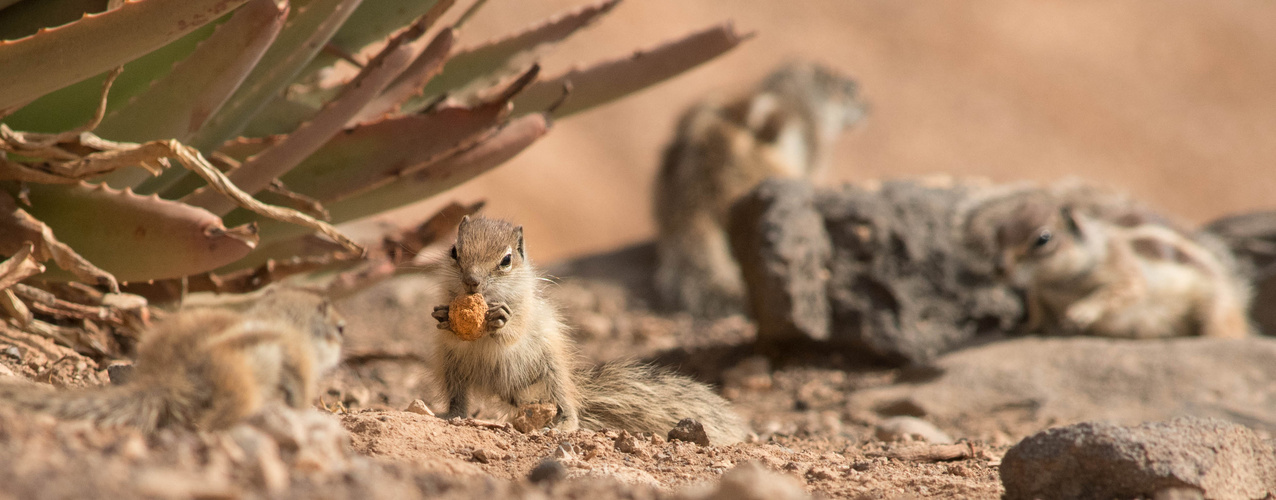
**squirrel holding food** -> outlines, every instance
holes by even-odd
[[[450,405],[443,418],[469,417],[471,392],[493,395],[516,409],[537,402],[551,403],[557,412],[552,425],[562,430],[589,429],[618,429],[633,432],[666,433],[687,417],[701,422],[713,444],[728,444],[741,441],[748,431],[741,419],[730,409],[730,404],[704,384],[662,368],[619,360],[588,368],[575,366],[576,351],[556,305],[543,294],[542,284],[547,282],[528,260],[522,228],[502,220],[464,217],[455,244],[450,250],[451,265],[443,266],[443,281],[450,303],[434,307],[433,315],[444,334],[435,335],[432,366]]]

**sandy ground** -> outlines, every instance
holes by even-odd
[[[690,103],[710,93],[743,89],[785,59],[799,57],[822,61],[858,78],[874,112],[862,128],[848,133],[837,152],[830,182],[904,177],[936,173],[990,177],[996,180],[1082,178],[1120,187],[1166,211],[1198,223],[1235,211],[1276,208],[1270,194],[1276,189],[1276,80],[1276,4],[1256,0],[1188,1],[1003,1],[934,3],[881,0],[811,0],[795,3],[760,0],[646,0],[625,2],[601,22],[557,48],[545,61],[550,74],[574,63],[616,56],[726,19],[758,36],[720,59],[639,95],[559,122],[549,136],[509,164],[431,202],[397,213],[421,215],[426,207],[453,199],[489,199],[490,213],[521,221],[538,244],[537,254],[542,261],[615,248],[653,235],[649,204],[651,180],[677,114]],[[462,39],[472,42],[520,27],[584,0],[492,1],[466,29]]]

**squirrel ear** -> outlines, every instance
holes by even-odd
[[[523,227],[518,225],[515,229],[515,234],[516,232],[518,242],[517,247],[520,258],[526,259],[523,232]]]
[[[470,216],[468,215],[464,215],[461,220],[458,226],[459,227],[464,227],[470,220]]]

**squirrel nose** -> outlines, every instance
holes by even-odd
[[[467,274],[462,277],[462,282],[466,287],[469,292],[473,293],[477,291],[481,282],[481,280],[479,276],[475,274]]]

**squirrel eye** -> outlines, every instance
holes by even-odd
[[[457,250],[455,245],[453,245],[450,251],[450,255],[454,260],[458,259],[458,255]]]
[[[1039,235],[1034,245],[1035,247],[1039,248],[1045,245],[1050,242],[1052,238],[1052,233],[1048,230],[1043,230]]]
[[[506,254],[499,265],[503,268],[507,268],[511,266],[512,260],[512,254]]]

